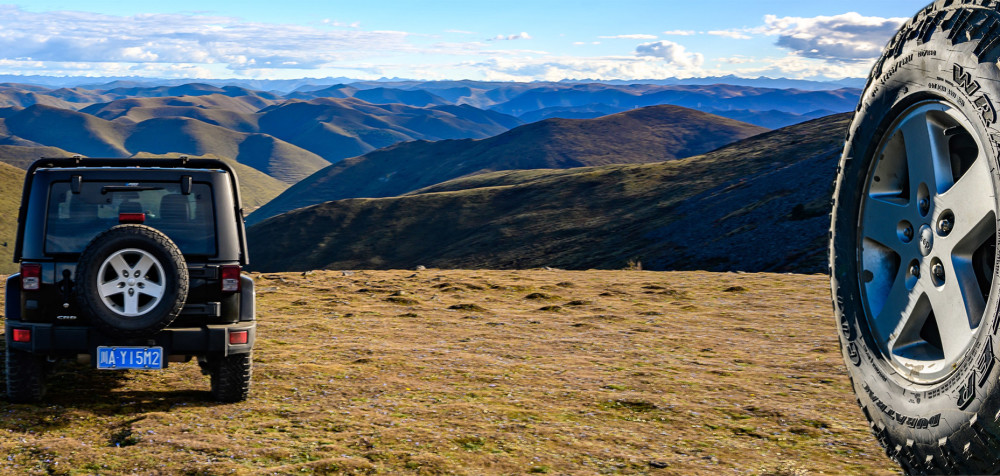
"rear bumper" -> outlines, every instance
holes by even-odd
[[[165,355],[201,356],[220,355],[224,356],[249,353],[255,342],[256,322],[241,322],[230,324],[180,328],[167,328],[148,338],[140,339],[125,339],[109,337],[90,327],[58,325],[47,323],[35,323],[7,320],[5,326],[7,348],[55,357],[72,357],[82,354],[89,354],[95,363],[96,347],[101,346],[158,346],[163,348]],[[14,329],[31,330],[31,342],[14,342],[12,338]],[[230,344],[229,334],[235,331],[247,331],[247,342],[243,344]]]

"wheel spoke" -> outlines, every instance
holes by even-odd
[[[932,192],[941,193],[951,187],[953,181],[952,177],[950,157],[947,140],[943,133],[943,128],[929,120],[927,111],[911,117],[901,125],[907,158],[907,163],[911,201],[914,200],[918,187],[921,183],[926,184]]]
[[[130,296],[129,293],[124,293],[124,313],[127,315],[133,315],[137,314],[138,310],[138,301],[139,293],[134,293]]]
[[[140,271],[139,277],[143,277],[146,276],[150,269],[155,266],[155,262],[149,255],[143,254],[139,261],[133,269]]]
[[[901,241],[897,228],[898,223],[908,215],[909,206],[871,197],[865,204],[863,223],[863,229],[864,237],[873,240],[897,253],[902,257],[907,244]],[[911,228],[911,232],[916,233]]]
[[[945,359],[950,360],[966,349],[974,329],[978,325],[986,305],[980,292],[971,263],[957,260],[957,266],[951,262],[943,263],[946,275],[946,281],[944,285],[929,292],[928,293],[937,324]]]
[[[970,246],[969,253],[994,234],[996,226],[983,227],[984,221],[993,221],[995,201],[992,179],[992,173],[985,158],[980,156],[966,173],[946,192],[940,195],[936,201],[940,210],[951,210],[954,215],[954,221],[951,232],[940,243],[951,251],[960,243]]]
[[[150,296],[154,298],[160,298],[163,294],[163,287],[159,284],[148,281],[143,281],[145,287],[139,288],[139,292],[146,295]]]
[[[120,254],[114,256],[110,259],[108,264],[116,271],[119,278],[126,275],[131,272],[131,268]]]
[[[123,289],[119,286],[121,282],[120,277],[119,279],[102,284],[100,286],[99,292],[102,297],[109,297],[113,295],[119,294],[123,292]]]
[[[875,320],[876,327],[882,341],[888,343],[894,341],[899,329],[903,328],[912,317],[916,299],[919,295],[916,288],[912,290],[907,289],[906,282],[906,271],[901,267]]]

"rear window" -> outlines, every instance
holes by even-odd
[[[72,194],[70,182],[53,182],[51,187],[47,214],[45,252],[49,254],[64,253],[79,253],[100,233],[118,224],[119,213],[145,213],[145,224],[161,231],[173,240],[185,255],[201,255],[214,256],[216,252],[214,211],[211,187],[203,183],[192,183],[191,194],[182,194],[180,183],[142,182],[82,182],[80,193]]]

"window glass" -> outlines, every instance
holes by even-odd
[[[119,223],[119,213],[145,213],[145,224],[159,230],[171,238],[184,254],[215,256],[216,252],[214,211],[210,185],[194,183],[189,195],[182,194],[180,183],[142,182],[127,183],[123,182],[82,182],[80,194],[73,194],[69,182],[56,182],[51,185],[47,221],[45,253],[79,253],[99,234]]]

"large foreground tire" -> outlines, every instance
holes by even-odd
[[[997,242],[1000,178],[998,171],[997,106],[1000,102],[1000,13],[995,2],[967,2],[951,0],[934,2],[907,23],[893,39],[874,68],[851,126],[839,171],[831,232],[831,280],[843,354],[860,405],[885,452],[909,474],[939,473],[992,474],[1000,472],[1000,365],[995,365],[999,336]]]
[[[144,225],[118,225],[94,238],[81,254],[76,279],[76,291],[79,305],[93,318],[93,323],[108,335],[128,338],[149,336],[169,325],[181,312],[188,294],[189,278],[186,264],[178,247],[163,233]]]
[[[6,391],[9,400],[14,403],[32,403],[40,401],[45,393],[46,362],[44,357],[34,355],[30,353],[14,349],[7,349],[5,362],[6,372]]]
[[[252,377],[252,353],[247,353],[220,357],[209,357],[207,364],[210,376],[212,396],[218,401],[228,403],[243,401],[247,398]]]

